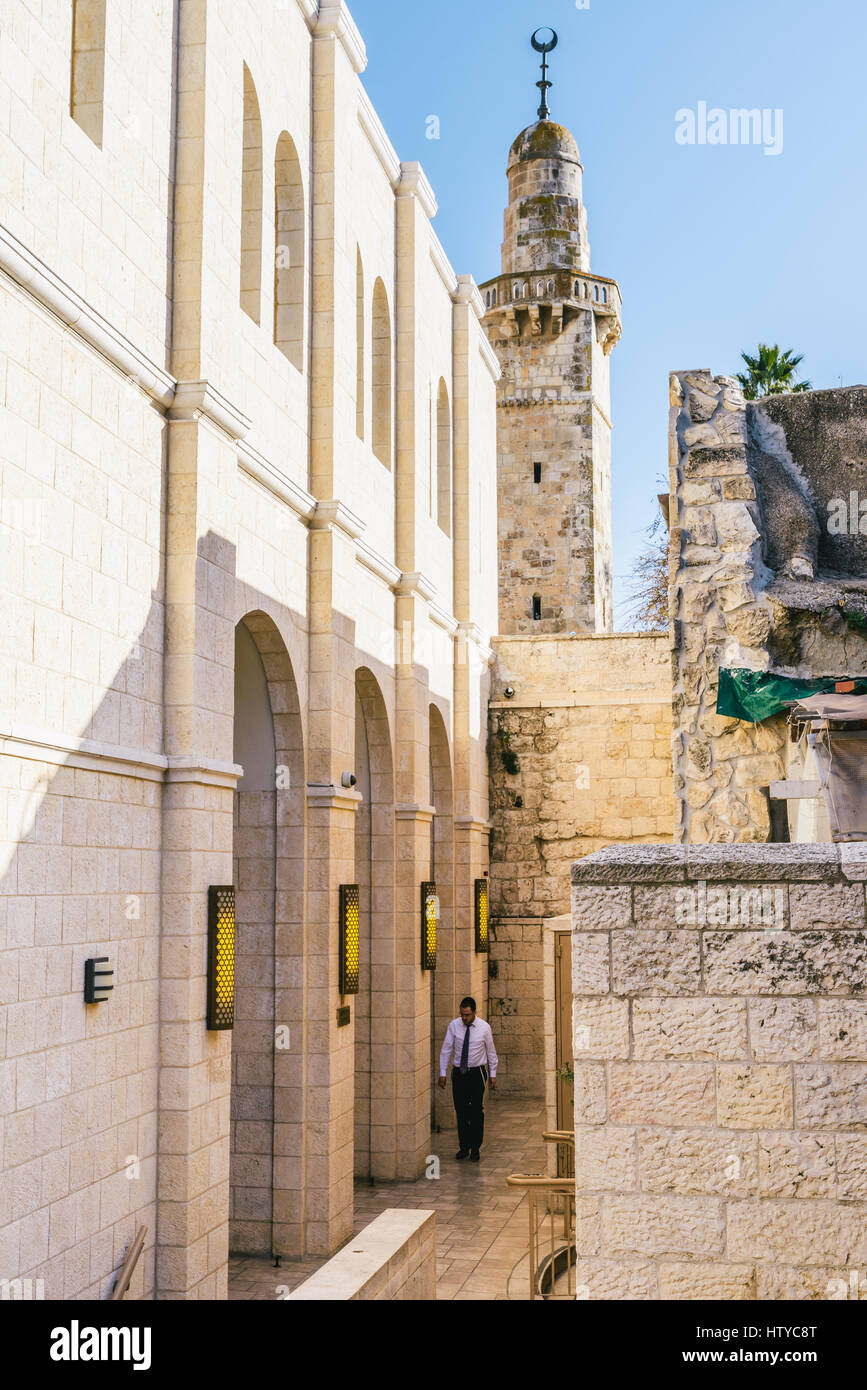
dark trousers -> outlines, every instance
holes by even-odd
[[[463,1075],[453,1066],[451,1074],[454,1106],[457,1116],[459,1147],[461,1151],[475,1151],[481,1148],[484,1132],[484,1118],[483,1101],[488,1078],[487,1067],[472,1067]]]

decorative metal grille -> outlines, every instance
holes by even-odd
[[[231,1030],[234,1023],[235,978],[235,886],[210,886],[208,892],[208,931],[207,1028],[211,1031]]]
[[[359,993],[360,979],[360,893],[358,884],[340,885],[340,995],[355,995]]]
[[[474,915],[475,937],[475,953],[489,953],[490,949],[488,909],[488,878],[475,879],[475,900]]]
[[[421,969],[426,970],[435,970],[437,955],[437,921],[439,904],[436,889],[436,884],[432,882],[424,882],[421,886]]]

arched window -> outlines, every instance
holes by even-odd
[[[240,303],[242,308],[256,324],[261,323],[261,286],[263,187],[262,134],[260,111],[256,90],[249,70],[244,63],[242,189],[240,280]]]
[[[372,336],[373,449],[374,454],[386,467],[391,468],[392,456],[392,356],[390,312],[385,287],[381,279],[377,279],[373,295]]]
[[[70,115],[97,146],[102,146],[105,60],[106,0],[74,0],[72,20],[72,65],[70,95]]]
[[[594,286],[593,295],[594,301],[598,302],[600,296],[599,289],[599,285]]]
[[[279,349],[299,371],[303,370],[304,326],[304,268],[305,248],[304,197],[300,163],[291,137],[284,131],[278,141],[275,160],[275,230],[276,234],[274,296],[274,342]]]
[[[497,302],[497,289],[495,288],[492,292],[492,306],[496,308]]]
[[[608,300],[608,292],[607,287],[602,287],[602,302],[607,304]]]
[[[532,599],[532,616],[534,621],[540,621],[542,616],[541,607],[541,596],[535,594]]]
[[[365,348],[364,337],[364,284],[363,265],[359,247],[357,253],[356,302],[356,426],[358,438],[364,440],[365,418],[365,399],[364,352]]]
[[[447,536],[451,536],[452,476],[451,460],[452,448],[451,410],[448,391],[445,380],[441,378],[439,382],[437,404],[437,519],[439,527]]]
[[[549,296],[553,296],[555,290],[555,286],[553,281],[549,279],[547,286],[547,291]]]
[[[516,299],[520,298],[521,294],[521,290],[520,285],[516,283],[513,286],[513,298]]]

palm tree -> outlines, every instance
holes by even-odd
[[[812,384],[808,381],[794,382],[796,371],[803,358],[802,354],[795,355],[791,349],[781,353],[778,345],[771,346],[759,343],[757,356],[753,357],[744,352],[741,356],[748,369],[747,373],[735,375],[743,388],[746,400],[755,400],[767,395],[812,390]]]

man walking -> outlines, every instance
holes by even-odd
[[[479,1161],[484,1131],[484,1115],[483,1104],[485,1089],[489,1079],[492,1090],[496,1088],[497,1057],[489,1024],[476,1016],[476,1002],[468,996],[461,1000],[459,1017],[450,1022],[441,1052],[439,1087],[445,1089],[448,1063],[452,1062],[452,1079],[453,1099],[457,1117],[459,1144],[456,1160],[462,1160],[469,1156],[472,1161]]]

